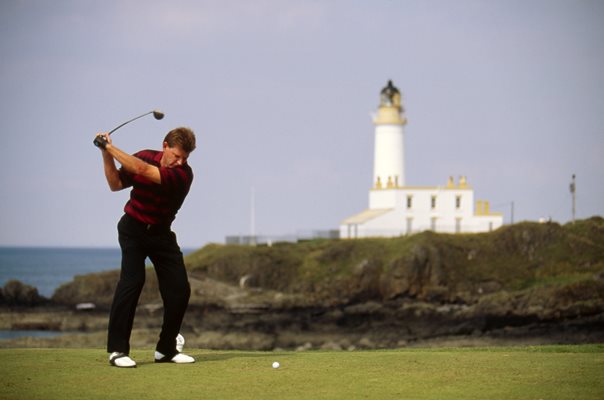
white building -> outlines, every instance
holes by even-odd
[[[399,236],[428,230],[451,233],[476,232],[490,231],[503,225],[503,214],[490,212],[488,201],[477,200],[475,205],[473,189],[469,186],[465,177],[460,177],[456,184],[451,176],[445,186],[420,187],[405,186],[404,149],[404,127],[406,123],[399,90],[389,81],[387,86],[381,91],[380,105],[374,118],[375,136],[373,185],[369,192],[369,208],[344,220],[340,226],[340,238],[381,237]]]

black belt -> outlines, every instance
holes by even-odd
[[[149,232],[153,233],[157,233],[168,232],[171,230],[171,225],[172,224],[168,223],[148,224],[137,219],[133,217],[126,213],[125,216],[128,220],[130,222]]]

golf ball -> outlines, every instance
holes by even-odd
[[[275,369],[280,367],[280,363],[276,361],[274,363],[273,361],[272,367],[275,368]]]

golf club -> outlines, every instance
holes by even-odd
[[[121,124],[110,131],[107,135],[110,135],[117,130],[127,124],[145,116],[152,113],[154,117],[157,121],[163,119],[164,115],[161,111],[154,110],[131,119]],[[102,136],[98,136],[93,140],[93,144],[98,147],[104,149],[107,143]]]

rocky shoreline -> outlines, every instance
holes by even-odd
[[[225,306],[190,304],[182,329],[189,346],[212,349],[277,350],[307,350],[316,349],[347,350],[413,347],[566,344],[604,343],[604,314],[602,304],[582,307],[575,303],[566,309],[546,310],[535,305],[514,312],[504,311],[505,302],[499,303],[502,308],[497,310],[488,307],[486,300],[471,306],[460,304],[436,304],[428,302],[400,299],[380,303],[373,301],[354,304],[324,307],[295,305],[288,303],[277,306],[259,302],[235,301]],[[0,341],[0,347],[105,347],[108,313],[107,309],[79,311],[71,307],[46,305],[48,306],[5,308],[0,310],[0,330],[43,330],[64,332],[59,337],[21,338]],[[160,329],[163,309],[159,303],[140,304],[136,315],[132,341],[134,347],[153,347]]]
[[[393,328],[383,329],[379,326],[349,329],[345,327],[321,326],[316,329],[300,329],[300,325],[276,330],[270,325],[258,330],[235,328],[230,330],[194,327],[191,323],[186,323],[182,330],[189,347],[225,350],[229,349],[270,351],[275,350],[339,350],[343,351],[411,347],[442,347],[455,346],[468,347],[497,345],[501,346],[604,343],[604,314],[570,320],[550,322],[536,322],[515,326],[506,326],[484,331],[476,329],[469,333],[470,324],[460,324],[456,330],[445,332],[438,332],[425,336],[419,336]],[[62,331],[62,335],[51,337],[22,337],[0,341],[0,348],[29,347],[81,347],[104,348],[106,341],[107,313],[94,312],[84,316],[66,310],[42,311],[32,310],[24,312],[1,312],[1,318],[5,321],[1,328],[16,329],[28,329]],[[142,348],[154,346],[160,329],[160,319],[138,314],[132,337],[132,346]],[[21,321],[10,326],[11,318]]]
[[[328,349],[343,350],[455,345],[476,346],[495,344],[575,344],[604,343],[604,220],[596,217],[569,225],[522,223],[486,234],[466,235],[439,235],[429,232],[400,238],[345,241],[337,240],[255,247],[210,245],[185,258],[191,285],[191,299],[182,329],[190,346],[213,349],[286,350]],[[49,338],[23,338],[0,341],[0,347],[29,346],[58,347],[104,347],[109,309],[119,270],[79,276],[59,288],[51,299],[40,298],[35,289],[16,282],[8,282],[0,292],[0,330],[38,329],[65,332],[60,336]],[[155,274],[150,272],[140,299],[132,339],[132,346],[153,347],[158,336],[163,312]]]

